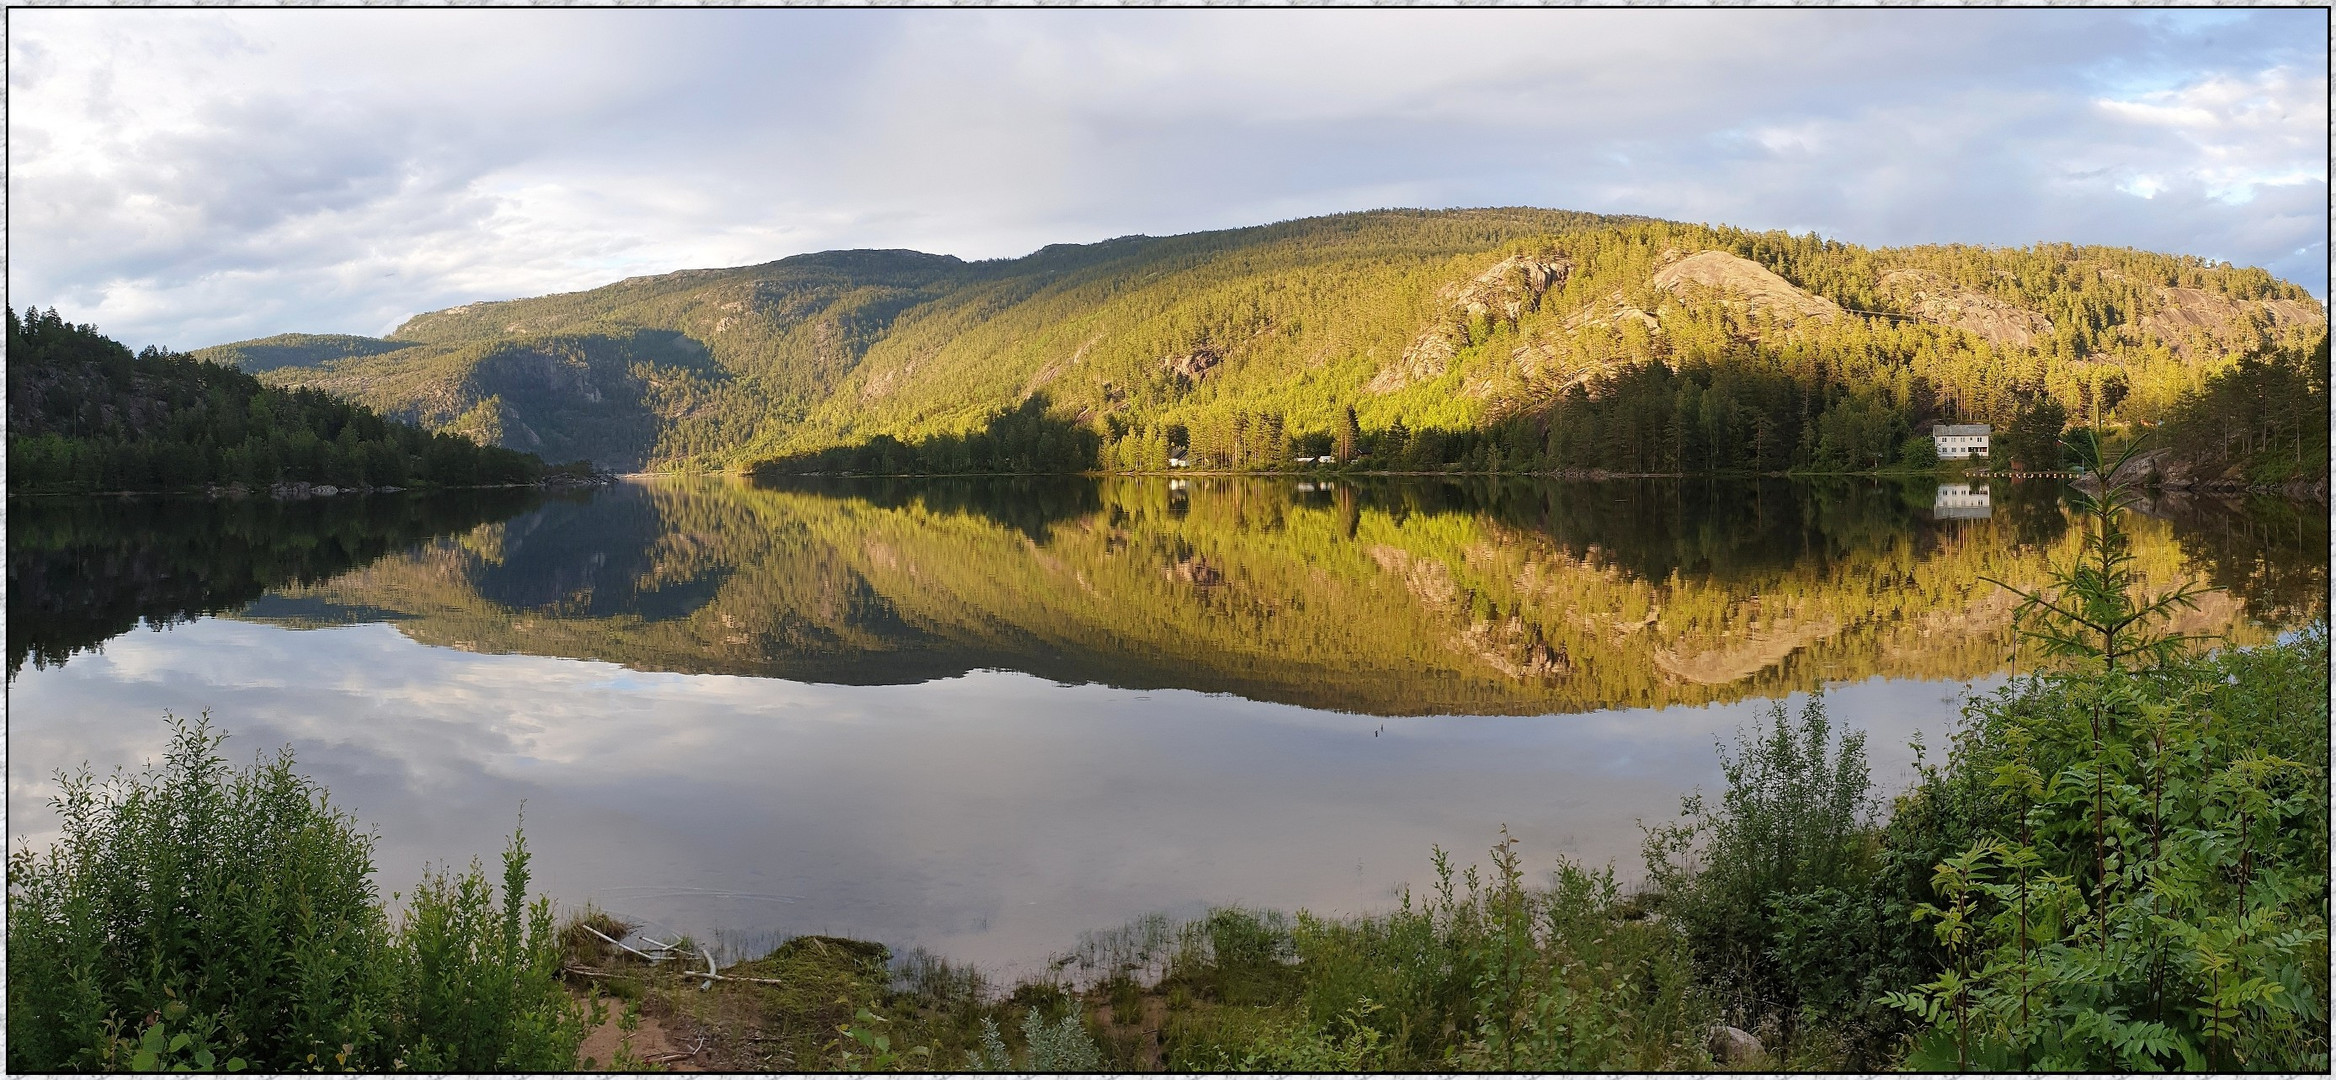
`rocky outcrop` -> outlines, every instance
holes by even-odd
[[[2330,482],[2326,477],[2299,479],[2277,484],[2256,482],[2247,476],[2241,466],[2234,464],[2218,469],[2180,458],[2167,449],[2162,448],[2143,452],[2112,472],[2111,479],[2155,495],[2143,495],[2145,504],[2156,499],[2185,497],[2193,492],[2231,494],[2241,492],[2275,494],[2302,501],[2327,502]],[[2072,482],[2075,487],[2097,495],[2102,489],[2101,479],[2096,474],[2087,474]],[[2141,506],[2145,513],[2156,512],[2148,505]]]
[[[1443,375],[1460,349],[1469,344],[1473,325],[1491,318],[1513,323],[1538,306],[1542,297],[1551,289],[1561,287],[1570,274],[1573,263],[1564,259],[1547,260],[1529,256],[1513,256],[1503,259],[1468,280],[1447,285],[1438,293],[1446,308],[1436,323],[1421,331],[1399,359],[1379,372],[1365,387],[1367,393],[1382,394]]]
[[[1657,316],[1629,302],[1624,292],[1618,290],[1584,307],[1568,318],[1565,325],[1569,331],[1589,326],[1610,326],[1628,322],[1636,322],[1652,330],[1659,327],[1659,320]]]
[[[1199,346],[1185,354],[1163,358],[1161,365],[1169,373],[1194,383],[1202,381],[1223,362],[1224,358],[1220,352],[1210,346]]]
[[[2140,453],[2112,470],[2108,477],[2109,482],[2138,486],[2150,484],[2157,479],[2160,463],[2168,461],[2170,452],[2161,448]],[[2103,481],[2098,473],[2088,472],[2072,482],[2072,486],[2096,494],[2103,490]],[[2183,486],[2188,486],[2189,478],[2186,470]]]
[[[1828,321],[1842,317],[1843,311],[1832,301],[1809,293],[1757,263],[1723,251],[1708,250],[1678,259],[1659,269],[1652,278],[1652,284],[1685,299],[1706,291],[1719,296],[1724,302],[1743,304],[1754,312],[1788,324],[1803,318]]]
[[[1930,270],[1903,268],[1887,272],[1880,280],[1883,292],[1893,298],[1905,312],[1927,322],[1961,329],[1999,348],[2027,348],[2053,333],[2054,327],[2046,316],[1973,290],[1957,287],[1942,275]]]
[[[2278,335],[2326,322],[2324,314],[2309,304],[2290,299],[2242,300],[2198,288],[2162,287],[2156,291],[2161,307],[2139,319],[2141,332],[2162,341],[2187,358],[2199,359],[2202,352],[2254,348],[2262,334]]]

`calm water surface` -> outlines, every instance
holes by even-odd
[[[1374,911],[1425,874],[1430,845],[1480,852],[1505,822],[1541,867],[1560,854],[1636,869],[1639,820],[1668,817],[1682,792],[1718,781],[1714,747],[1767,709],[1822,688],[1835,718],[1866,730],[1884,787],[1904,780],[1915,734],[1945,731],[1967,692],[1998,684],[2012,652],[2007,605],[1978,575],[2030,582],[2076,543],[2054,488],[1643,482],[1563,485],[1361,484],[1210,480],[880,483],[766,490],[717,479],[660,479],[582,495],[367,496],[297,504],[15,499],[9,515],[10,833],[44,843],[57,769],[139,764],[164,746],[163,713],[211,712],[243,756],[288,743],[337,800],[379,830],[383,887],[406,888],[426,864],[494,856],[523,807],[543,890],[748,950],[782,935],[824,930],[1019,970],[1127,918],[1232,902],[1330,912]],[[2246,643],[2320,615],[2326,584],[2324,510],[2266,504],[2166,506],[2137,526],[2143,565],[2154,575],[2198,574],[2222,587],[2187,622]]]

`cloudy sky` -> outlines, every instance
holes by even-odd
[[[750,263],[833,247],[908,247],[980,259],[1139,232],[1157,235],[1373,207],[1525,204],[1807,231],[1865,244],[2066,240],[2186,252],[2267,268],[2325,298],[2328,284],[2328,31],[2326,11],[642,11],[15,9],[9,18],[9,302],[54,307],[130,342],[188,348],[285,331],[383,333],[411,314],[457,303],[590,287],[633,274]]]

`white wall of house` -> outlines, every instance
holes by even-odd
[[[1958,459],[1989,455],[1989,435],[1933,435],[1938,456],[1942,459]]]

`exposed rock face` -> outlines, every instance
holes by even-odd
[[[1534,307],[1547,289],[1562,286],[1573,266],[1569,260],[1546,261],[1522,256],[1514,256],[1502,260],[1468,281],[1446,286],[1440,293],[1455,309],[1473,319],[1496,313],[1501,318],[1515,320]]]
[[[2164,306],[2139,320],[2142,331],[2167,343],[2186,357],[2195,358],[2200,345],[2209,343],[2218,349],[2248,348],[2258,343],[2259,331],[2280,332],[2325,322],[2325,315],[2309,304],[2287,299],[2263,300],[2239,300],[2205,290],[2193,288],[2159,288],[2157,294]]]
[[[1470,326],[1489,317],[1513,322],[1538,307],[1541,297],[1553,288],[1561,287],[1571,272],[1572,263],[1566,259],[1545,260],[1524,256],[1507,257],[1470,279],[1445,286],[1438,294],[1446,303],[1445,317],[1421,332],[1397,362],[1382,369],[1365,387],[1367,393],[1382,394],[1443,375],[1459,349],[1469,343]]]
[[[1569,331],[1588,326],[1606,326],[1628,321],[1637,321],[1651,330],[1659,327],[1659,319],[1653,314],[1629,302],[1624,293],[1618,290],[1588,305],[1568,318],[1565,326]]]
[[[1209,373],[1223,362],[1223,355],[1209,346],[1200,346],[1183,355],[1164,358],[1161,362],[1164,369],[1192,382],[1202,381]]]
[[[1785,279],[1754,262],[1723,251],[1709,250],[1682,258],[1658,270],[1651,280],[1658,287],[1684,298],[1699,288],[1718,293],[1731,301],[1744,303],[1752,310],[1788,324],[1802,318],[1828,321],[1841,317],[1842,311],[1833,301],[1802,291]]]
[[[2040,313],[2013,305],[1979,292],[1956,287],[1937,272],[1903,267],[1884,274],[1880,283],[1884,292],[1899,301],[1904,310],[1926,321],[1962,329],[2000,348],[2026,348],[2054,331],[2052,323]]]

